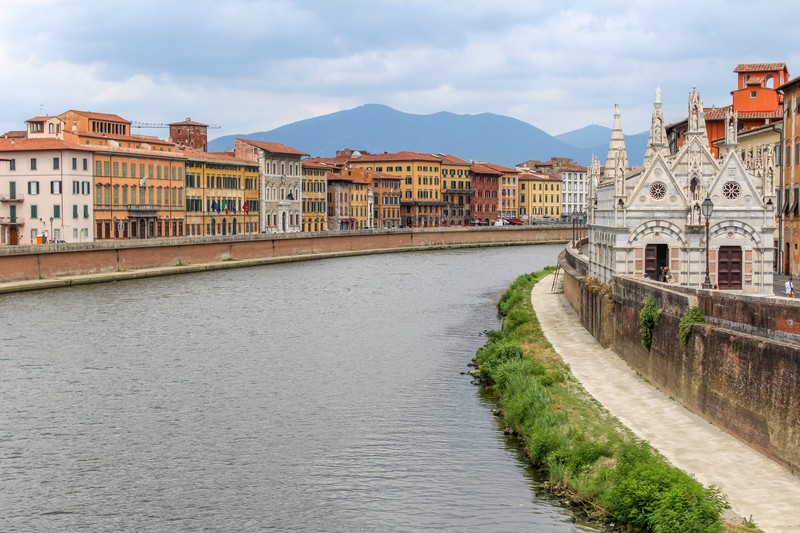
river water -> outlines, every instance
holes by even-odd
[[[536,489],[536,480],[499,429],[491,407],[463,371],[484,339],[480,332],[498,326],[494,302],[517,276],[555,263],[560,246],[543,245],[365,256],[221,271],[0,296],[0,531],[508,531],[569,532],[593,530]]]

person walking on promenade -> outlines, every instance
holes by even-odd
[[[794,290],[792,277],[790,276],[786,282],[785,284],[785,288],[786,296],[789,298],[794,298]]]

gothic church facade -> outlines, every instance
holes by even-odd
[[[726,153],[720,160],[713,157],[709,145],[700,95],[694,88],[689,96],[689,116],[686,140],[676,154],[670,154],[664,125],[660,89],[657,93],[643,167],[629,169],[618,106],[615,111],[614,122],[604,175],[601,176],[599,161],[595,160],[590,168],[589,185],[589,274],[607,284],[615,274],[659,280],[666,266],[671,271],[673,283],[700,288],[706,277],[706,264],[712,286],[722,290],[733,290],[756,294],[772,294],[775,218],[774,177],[774,154],[769,150],[762,159],[763,172],[744,168],[737,148],[737,117],[732,111],[726,119]],[[700,207],[707,197],[713,202],[713,210],[708,222],[708,243],[706,243],[706,220]]]

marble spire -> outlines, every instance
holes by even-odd
[[[708,140],[703,107],[701,96],[694,85],[692,91],[689,95],[688,116],[688,126],[686,134],[687,141],[692,137],[700,137],[703,142],[708,146]]]
[[[655,103],[651,121],[651,127],[644,160],[645,167],[652,161],[656,154],[660,153],[664,156],[669,155],[669,151],[664,123],[661,96],[660,86],[656,91]]]
[[[614,179],[620,168],[626,170],[630,169],[628,162],[627,153],[621,123],[621,117],[619,104],[615,104],[614,120],[611,135],[607,157],[605,169],[604,181]]]

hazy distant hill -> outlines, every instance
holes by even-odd
[[[331,157],[338,149],[349,148],[365,150],[371,153],[393,152],[407,150],[428,153],[450,153],[466,160],[484,160],[511,167],[529,159],[548,160],[551,156],[570,157],[584,165],[590,164],[594,152],[604,165],[611,130],[600,126],[591,126],[555,137],[529,124],[510,117],[487,113],[476,115],[459,115],[447,112],[441,112],[429,115],[417,115],[401,112],[383,105],[369,104],[352,109],[291,123],[269,131],[225,136],[209,141],[209,151],[223,151],[232,147],[236,137],[277,142],[302,150],[312,156]],[[633,165],[643,158],[644,147],[642,143],[641,155],[636,156],[629,144],[629,157]],[[589,133],[580,133],[589,128]],[[604,134],[605,138],[596,143]]]
[[[567,144],[578,147],[585,148],[596,154],[602,165],[606,164],[606,159],[611,132],[610,128],[597,125],[591,125],[555,136],[555,138]],[[624,135],[630,164],[636,166],[642,163],[648,139],[648,131],[633,135]]]

